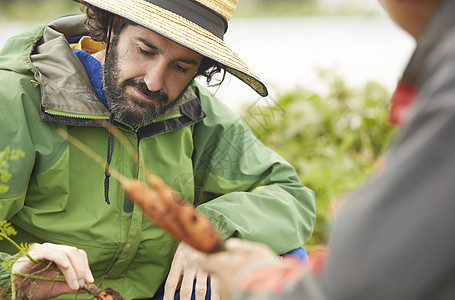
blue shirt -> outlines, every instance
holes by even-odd
[[[80,61],[84,67],[96,94],[99,100],[105,105],[107,109],[109,109],[103,88],[103,83],[102,68],[101,63],[94,58],[88,53],[85,51],[77,49],[73,49],[73,51]]]

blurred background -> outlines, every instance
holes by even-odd
[[[375,0],[240,0],[236,13],[230,23],[225,40],[262,80],[268,86],[270,95],[263,99],[236,78],[228,75],[221,86],[208,88],[227,105],[241,115],[261,141],[278,152],[295,166],[303,183],[315,191],[317,204],[317,223],[314,235],[306,247],[311,248],[327,241],[331,218],[331,208],[335,200],[341,198],[376,172],[378,162],[396,130],[387,123],[389,98],[415,46],[414,41],[391,21]],[[26,29],[43,24],[52,19],[62,15],[80,13],[79,4],[69,0],[0,0],[0,48],[12,36]]]

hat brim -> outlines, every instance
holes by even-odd
[[[228,47],[223,40],[219,38],[207,30],[179,15],[144,0],[120,0],[116,1],[104,0],[81,0],[81,2],[85,2],[125,18],[156,32],[175,42],[211,59],[216,61],[225,66],[227,71],[235,76],[247,84],[256,91],[260,96],[268,96],[267,88],[261,81],[248,67],[240,58],[237,54]]]

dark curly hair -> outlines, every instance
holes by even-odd
[[[129,20],[92,5],[85,3],[81,3],[86,14],[85,22],[84,22],[92,38],[96,41],[107,43],[108,41],[108,29],[111,24],[113,33],[118,34],[128,25],[137,25],[137,24]],[[210,86],[216,86],[222,83],[226,74],[226,68],[219,63],[205,56],[203,56],[198,70],[195,76],[201,76],[206,77],[207,84]],[[222,78],[212,85],[214,75],[223,71]]]

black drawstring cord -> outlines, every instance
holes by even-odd
[[[114,117],[112,113],[111,113],[109,118],[108,139],[107,158],[106,160],[105,175],[104,190],[105,200],[107,204],[110,204],[109,195],[109,179],[111,175],[109,171],[109,168],[112,158],[114,143],[114,137],[112,133],[112,130],[114,121]],[[113,18],[111,15],[109,22],[109,27],[108,32],[106,49],[105,58],[107,58],[110,43],[112,27],[113,23]]]
[[[112,158],[114,143],[114,135],[112,134],[112,130],[114,119],[113,114],[111,114],[109,118],[109,122],[108,127],[109,125],[108,138],[107,158],[106,161],[107,161],[105,169],[105,179],[104,188],[105,200],[107,204],[110,204],[109,195],[109,179],[111,175],[109,171],[109,168]]]

